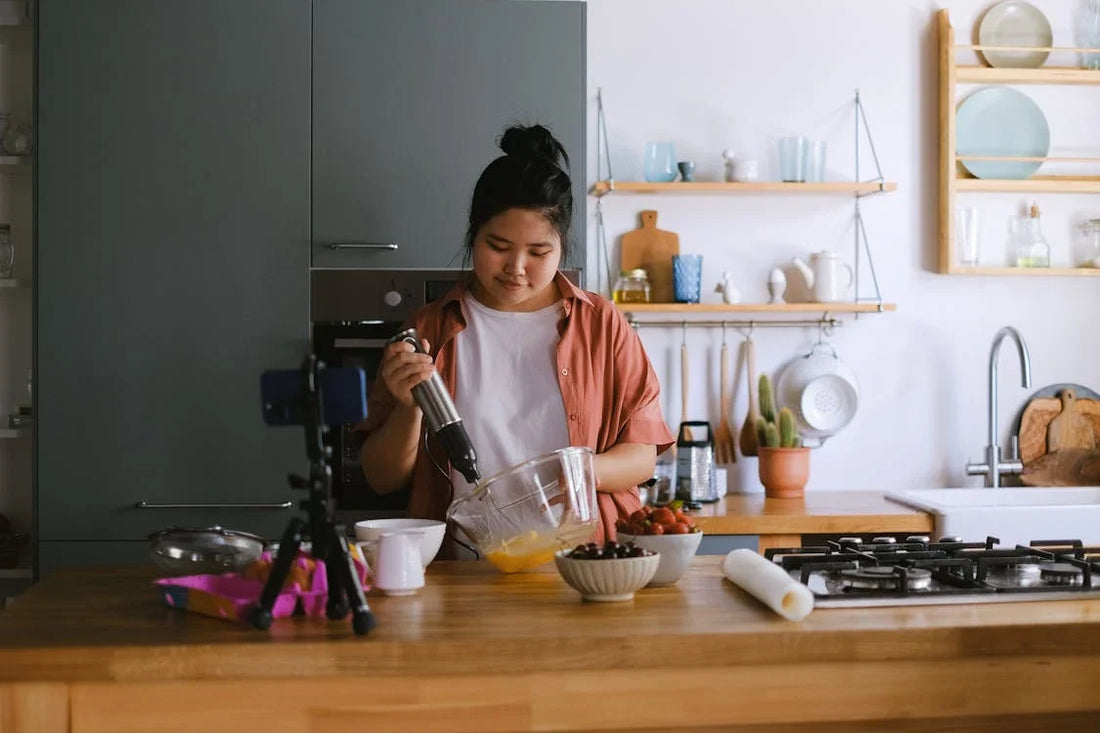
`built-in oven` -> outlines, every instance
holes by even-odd
[[[329,366],[359,366],[365,370],[369,389],[377,373],[386,341],[401,328],[418,308],[445,295],[467,271],[457,269],[313,269],[311,273],[311,317],[313,350]],[[375,493],[363,477],[359,456],[363,435],[345,425],[329,431],[334,498],[338,509],[355,513],[363,518],[371,516],[399,516],[408,508],[408,490],[385,494]],[[580,283],[580,271],[567,269],[564,274],[575,283]]]

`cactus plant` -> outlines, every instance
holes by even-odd
[[[760,445],[775,448],[792,448],[801,447],[801,437],[797,434],[793,414],[790,409],[785,407],[779,410],[777,420],[773,391],[770,378],[765,374],[761,374],[759,381],[759,403],[761,415],[757,422],[757,434]]]

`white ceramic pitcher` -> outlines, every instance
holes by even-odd
[[[820,251],[810,255],[810,267],[798,257],[793,259],[793,263],[803,276],[816,302],[836,302],[844,300],[854,284],[854,272],[851,267],[842,261],[838,253],[830,251]]]
[[[411,595],[424,586],[424,570],[417,541],[420,532],[413,530],[384,531],[378,540],[374,540],[356,543],[364,555],[370,567],[374,586],[388,596]]]

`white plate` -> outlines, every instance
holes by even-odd
[[[1040,10],[1031,4],[1017,0],[1007,0],[991,8],[982,19],[979,28],[979,46],[1051,47],[1053,43],[1052,31],[1048,20]],[[1042,65],[1049,55],[1049,51],[1017,51],[985,50],[981,54],[992,67],[1019,68],[1036,68]]]

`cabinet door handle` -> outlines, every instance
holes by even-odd
[[[289,509],[294,505],[292,501],[265,503],[151,503],[143,500],[136,503],[135,507],[139,509],[259,509],[276,510]]]
[[[357,242],[333,242],[328,244],[329,248],[334,250],[345,249],[368,249],[391,250],[397,250],[399,246],[397,243],[379,243]]]

